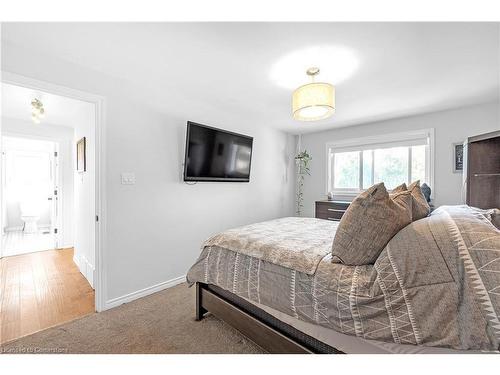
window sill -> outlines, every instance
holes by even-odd
[[[345,192],[340,191],[338,192],[334,191],[332,192],[333,196],[333,200],[342,201],[346,201],[351,202],[360,194],[367,190],[361,190],[363,191],[353,192]],[[434,198],[431,194],[430,200],[431,200],[430,204],[434,204]],[[388,193],[391,194],[392,190],[389,190]],[[325,194],[328,195],[328,192]]]
[[[352,192],[338,192],[334,191],[332,192],[333,196],[333,200],[344,201],[352,202],[362,191]]]

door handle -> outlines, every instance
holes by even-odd
[[[51,197],[48,198],[49,202],[50,201],[54,199]]]

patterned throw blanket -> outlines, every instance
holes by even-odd
[[[353,266],[332,263],[329,255],[322,258],[315,272],[310,274],[215,245],[204,248],[200,257],[188,273],[188,281],[214,284],[242,297],[265,305],[302,320],[362,338],[396,343],[454,348],[495,351],[500,349],[500,231],[493,226],[483,213],[465,206],[440,207],[428,217],[414,222],[403,229],[391,240],[373,265]]]
[[[322,258],[331,252],[331,248],[338,222],[309,218],[288,217],[245,226],[228,230],[211,237],[204,243],[203,247],[209,247],[216,246],[230,250],[278,265],[296,270],[311,275],[315,272]]]

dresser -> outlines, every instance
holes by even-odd
[[[315,201],[315,217],[322,219],[336,221],[340,221],[343,215],[349,206],[350,202],[344,201],[337,201],[333,200],[331,201],[327,200]]]
[[[468,138],[464,145],[464,160],[463,169],[465,193],[466,203],[471,206],[485,209],[492,208],[500,208],[500,131],[494,132]]]

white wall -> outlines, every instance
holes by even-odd
[[[73,147],[73,155],[74,197],[74,260],[81,272],[89,282],[92,287],[94,287],[95,258],[95,211],[96,204],[95,199],[95,175],[96,171],[95,160],[95,110],[94,106],[89,104],[87,109],[83,109],[81,113],[75,114],[74,123],[74,137],[72,141]],[[84,136],[86,140],[86,171],[82,172],[76,171],[76,142],[83,138]]]
[[[59,143],[59,159],[60,177],[62,184],[61,206],[62,216],[61,224],[62,236],[59,243],[60,247],[72,247],[73,245],[73,179],[73,136],[74,131],[71,127],[52,125],[50,124],[36,125],[31,122],[15,119],[2,117],[2,135],[6,135],[49,140]]]
[[[480,105],[422,115],[377,122],[302,135],[301,144],[303,149],[307,149],[313,158],[311,165],[311,176],[306,177],[304,189],[304,216],[314,216],[314,201],[326,198],[326,143],[361,137],[402,132],[410,130],[435,128],[435,167],[433,193],[435,206],[461,203],[462,173],[452,173],[453,160],[452,143],[463,142],[466,137],[500,129],[499,120],[499,103],[489,103]]]
[[[150,91],[144,87],[132,87],[126,82],[51,57],[3,44],[2,70],[105,96],[106,129],[105,140],[107,216],[100,219],[106,221],[107,234],[104,245],[106,297],[110,300],[183,276],[199,254],[202,242],[209,236],[223,229],[293,214],[294,173],[293,169],[294,137],[268,127],[230,112],[230,103],[222,103],[220,108],[203,107],[203,103],[179,102],[175,98],[176,87],[163,87],[169,98],[161,108],[150,107]],[[254,144],[250,183],[199,183],[191,186],[182,182],[181,177],[187,119],[254,136]],[[120,172],[135,172],[136,185],[120,185]],[[175,108],[175,113],[166,108]]]

